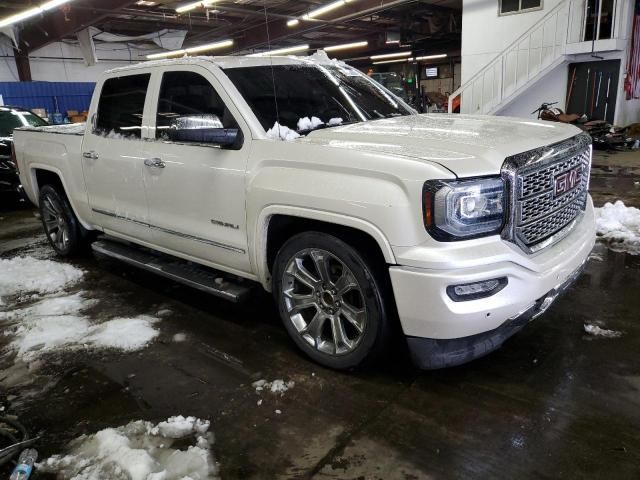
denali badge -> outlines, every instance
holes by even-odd
[[[559,174],[554,177],[554,199],[569,192],[578,186],[580,182],[582,170],[582,166],[581,165]]]

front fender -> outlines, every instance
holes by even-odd
[[[255,261],[254,270],[266,290],[271,291],[271,281],[267,256],[267,245],[269,224],[271,219],[274,215],[284,215],[319,221],[332,224],[353,228],[369,235],[375,240],[388,264],[396,264],[395,256],[388,240],[380,229],[370,222],[360,219],[343,215],[338,213],[306,208],[283,205],[269,205],[262,209],[257,217],[256,228],[253,236],[254,242],[248,246],[253,253],[252,257]]]

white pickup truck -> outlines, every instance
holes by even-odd
[[[403,101],[354,68],[318,55],[311,57],[202,57],[150,62],[106,72],[96,86],[87,125],[16,129],[14,154],[23,185],[31,201],[39,207],[44,228],[54,250],[62,256],[73,255],[90,244],[94,250],[234,301],[240,301],[257,284],[273,294],[286,329],[297,346],[318,363],[337,369],[349,369],[386,353],[394,332],[402,332],[415,363],[422,368],[438,368],[460,364],[489,353],[538,315],[577,277],[595,242],[593,205],[588,190],[592,148],[590,137],[573,126],[521,119],[458,115],[419,115]]]

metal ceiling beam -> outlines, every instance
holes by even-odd
[[[357,2],[349,3],[335,10],[328,13],[322,17],[323,23],[301,21],[299,27],[289,28],[283,20],[273,20],[254,28],[244,31],[241,37],[236,39],[236,49],[241,50],[263,47],[268,44],[272,44],[285,39],[295,37],[301,38],[302,34],[321,29],[329,24],[350,22],[388,9],[412,3],[417,0],[362,0]]]

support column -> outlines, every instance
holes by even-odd
[[[20,81],[32,81],[30,65],[28,53],[24,51],[19,51],[14,49],[14,56],[16,64],[18,75]]]

